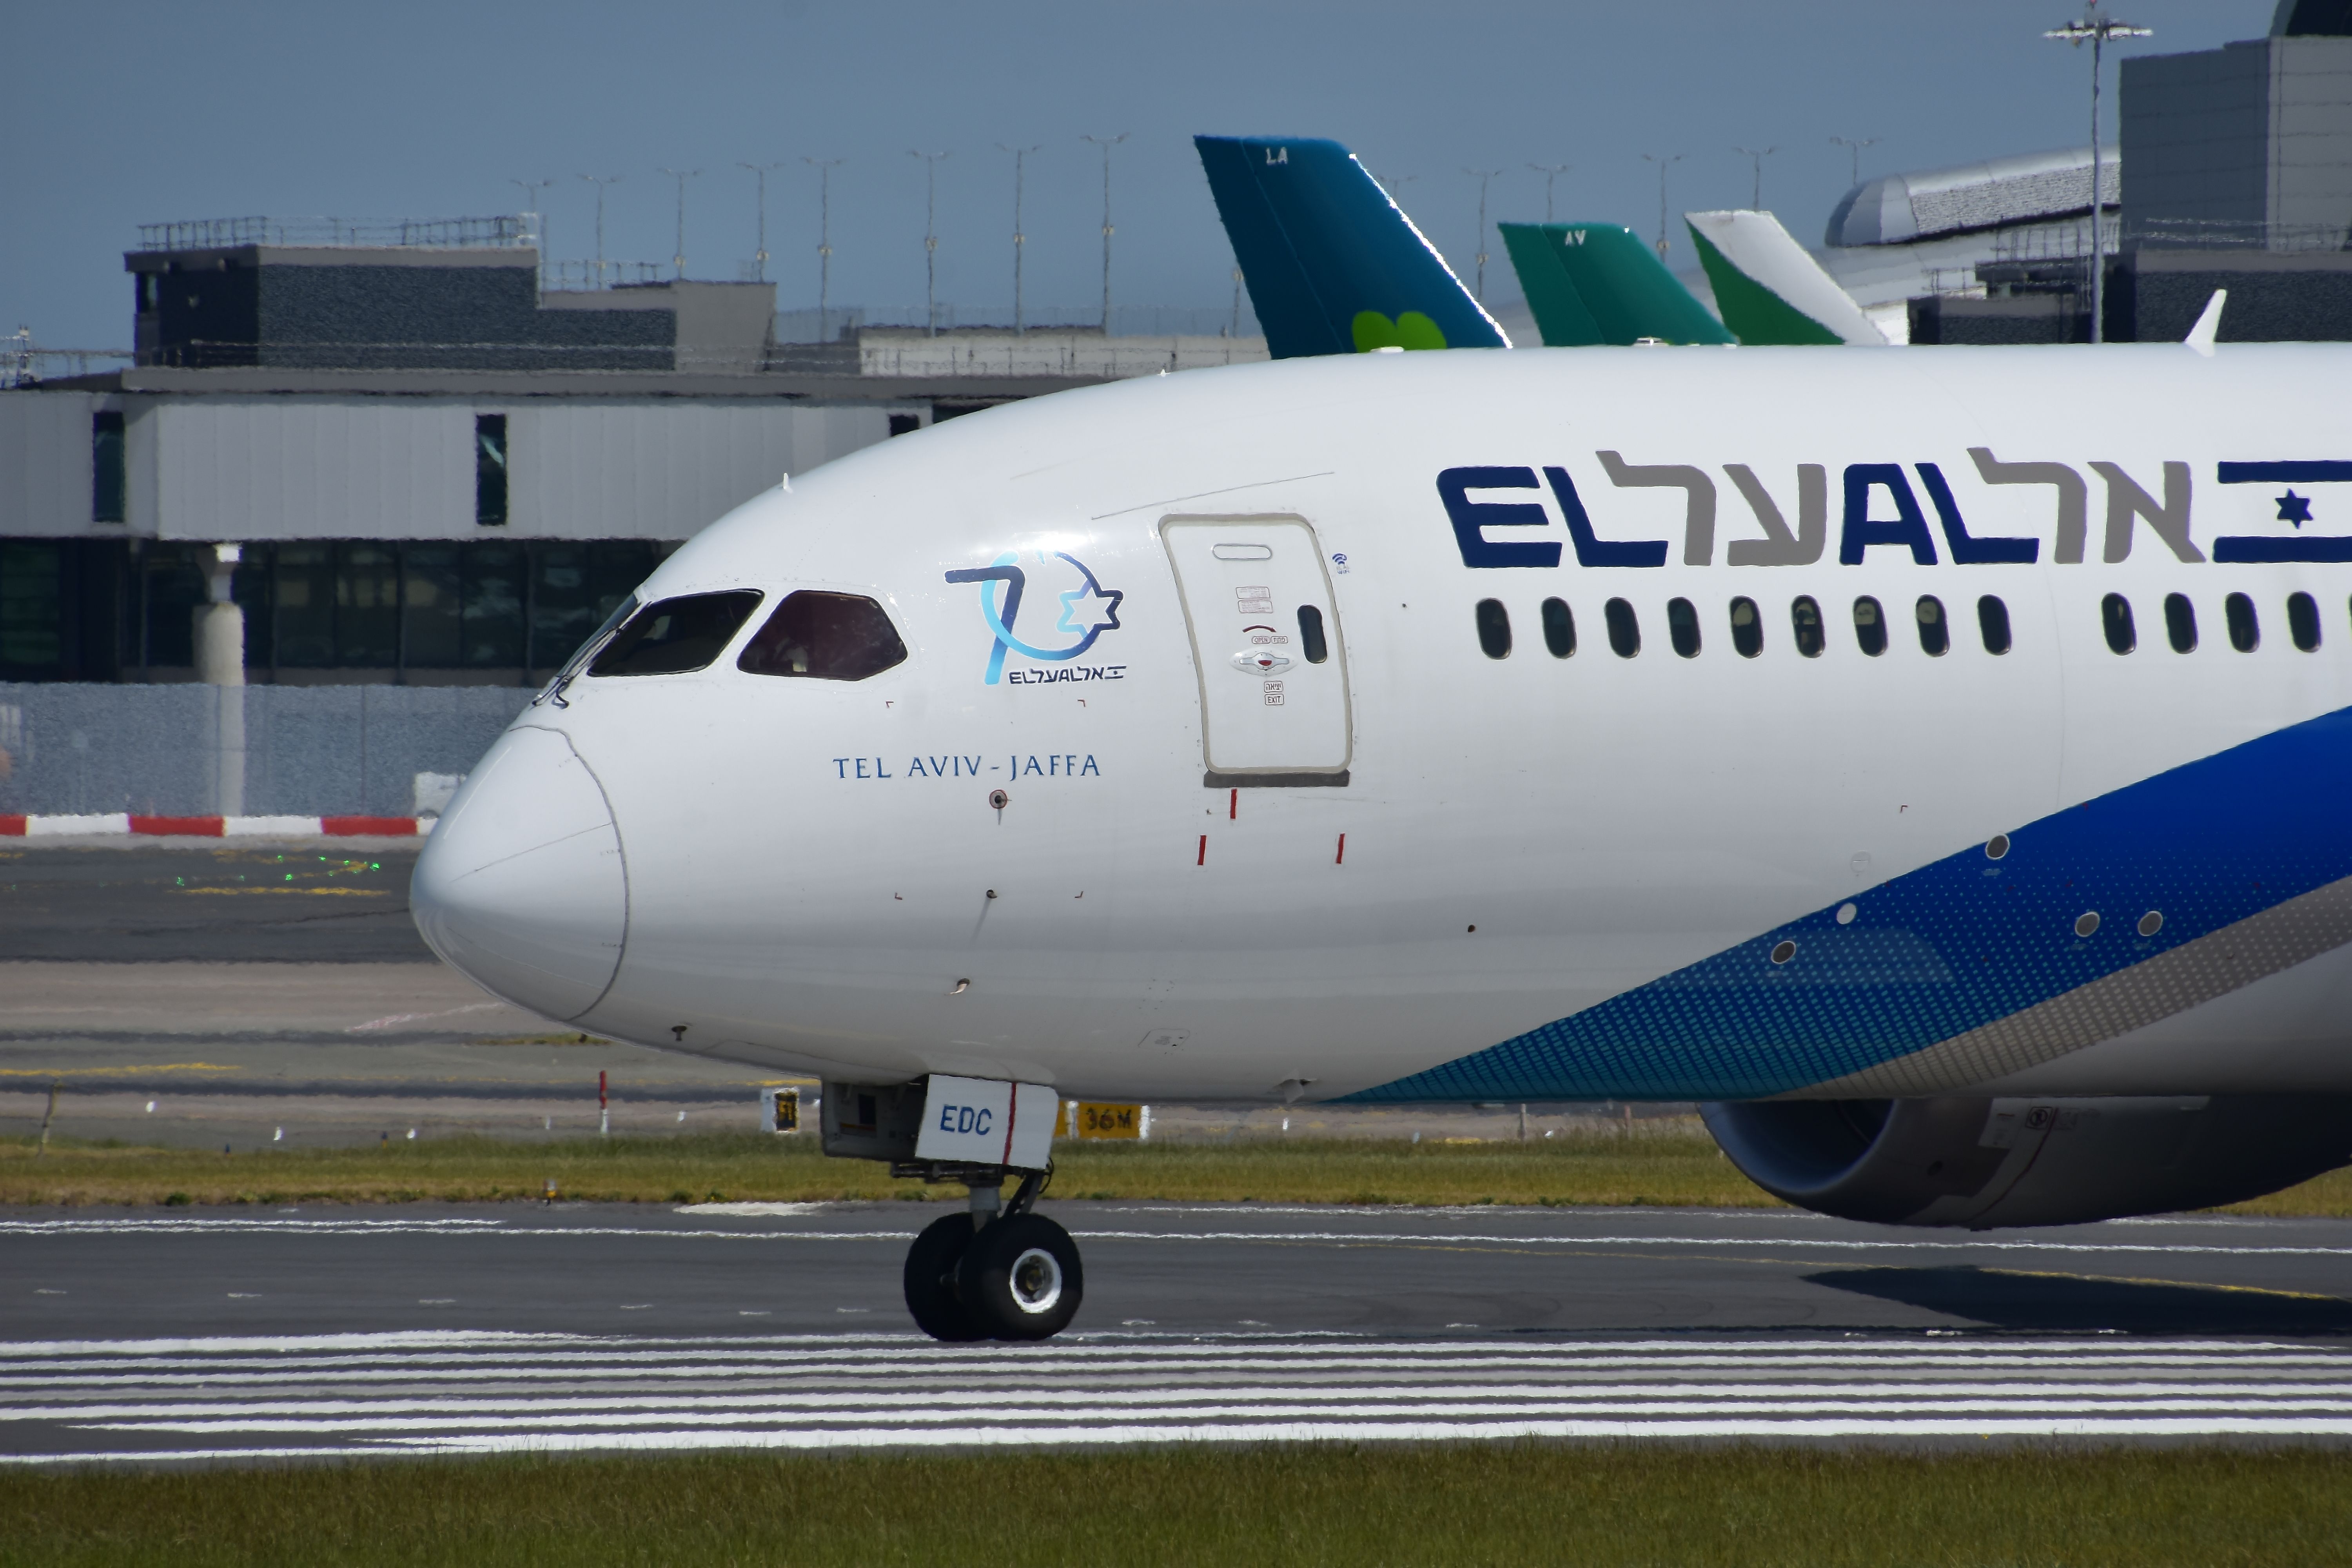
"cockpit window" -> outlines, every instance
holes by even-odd
[[[566,660],[551,681],[530,702],[534,708],[551,700],[559,708],[569,708],[563,693],[578,678],[590,658],[602,648],[607,639],[631,617],[639,606],[639,601],[632,595],[624,599],[612,614]]]
[[[787,595],[745,647],[737,663],[740,669],[753,674],[851,681],[866,679],[904,661],[908,654],[884,609],[872,598],[805,589]]]
[[[687,672],[705,668],[723,650],[763,596],[760,592],[745,590],[681,596],[657,602],[637,613],[594,658],[588,670],[593,678]]]

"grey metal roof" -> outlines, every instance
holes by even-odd
[[[1832,247],[1896,244],[2063,216],[2088,211],[2090,152],[2087,147],[2013,156],[1946,168],[1886,175],[1855,187],[1832,209],[1824,242]],[[2107,147],[2101,153],[2101,205],[2119,205],[2121,151]]]

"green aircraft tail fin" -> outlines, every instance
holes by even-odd
[[[1628,345],[1645,339],[1675,343],[1729,344],[1736,340],[1665,268],[1653,251],[1627,227],[1601,224],[1506,225],[1498,226],[1546,346]]]
[[[1743,344],[1886,346],[1886,338],[1853,301],[1769,213],[1748,210],[1685,214],[1685,221],[1712,286],[1723,321]]]

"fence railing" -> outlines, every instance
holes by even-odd
[[[192,340],[139,351],[133,357],[141,367],[196,370],[249,368],[329,370],[410,369],[664,371],[729,366],[740,368],[759,355],[741,352],[700,353],[675,347],[670,342],[574,343],[501,341],[454,342],[398,341],[361,342],[332,341],[277,342]]]
[[[673,276],[670,262],[574,260],[542,262],[540,268],[540,287],[543,292],[580,292],[667,281]]]
[[[1034,337],[974,341],[971,336],[867,336],[858,346],[858,374],[887,377],[1033,376],[1121,378],[1262,360],[1269,356],[1262,340],[1187,335],[1112,337],[1045,331]]]
[[[425,778],[467,773],[532,695],[515,687],[271,686],[0,684],[0,812],[30,814],[278,815],[409,815],[427,805]]]
[[[1260,337],[1263,330],[1245,302],[1240,310],[1145,305],[1113,306],[1108,337]],[[782,344],[837,342],[845,331],[872,326],[927,331],[926,310],[923,306],[872,307],[779,310],[775,317],[775,341]],[[962,306],[942,302],[932,314],[927,329],[937,332],[1012,331],[1015,314],[1010,305]],[[1034,331],[1102,331],[1102,310],[1097,306],[1025,306],[1022,313],[1023,329]]]
[[[2137,245],[2201,248],[2249,248],[2284,252],[2334,251],[2348,248],[2347,224],[2290,224],[2252,220],[2164,218],[2135,218],[2127,221],[2128,237]]]
[[[136,359],[133,351],[42,347],[33,341],[27,329],[20,328],[16,333],[0,339],[0,388],[15,388],[45,380],[91,374],[93,368],[114,368],[113,362],[127,363]]]
[[[315,247],[527,247],[538,242],[530,220],[519,216],[416,219],[361,219],[324,216],[278,218],[255,216],[140,225],[139,250],[150,252],[260,246]]]

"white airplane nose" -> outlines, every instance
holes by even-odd
[[[502,735],[463,786],[430,837],[414,874],[411,895],[414,918],[425,941],[441,957],[487,988],[550,1018],[566,1021],[588,1011],[603,994],[619,963],[628,918],[626,881],[617,831],[603,788],[562,733],[525,727]]]

